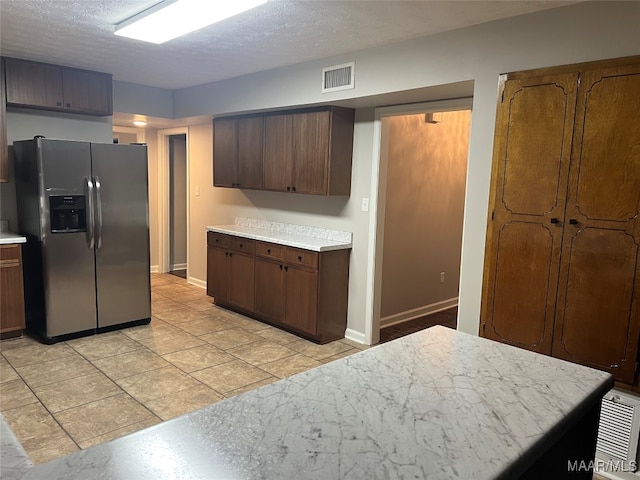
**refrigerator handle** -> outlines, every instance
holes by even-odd
[[[101,184],[98,176],[94,176],[95,190],[95,207],[97,220],[96,245],[97,248],[100,249],[102,244],[102,229],[103,225],[102,216],[101,193]]]
[[[93,200],[94,196],[94,187],[93,183],[89,177],[85,177],[84,193],[88,203],[86,211],[88,216],[87,221],[86,238],[87,244],[89,249],[93,250],[95,243],[94,213],[94,204]]]

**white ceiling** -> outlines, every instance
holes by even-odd
[[[574,1],[451,1],[302,0],[273,0],[249,12],[161,45],[150,44],[113,35],[114,25],[155,4],[159,0],[0,0],[0,51],[2,55],[101,71],[113,74],[115,80],[171,89],[191,86],[400,41],[578,2]],[[201,0],[206,1],[234,1],[230,0]]]

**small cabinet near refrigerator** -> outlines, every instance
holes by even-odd
[[[49,343],[73,336],[84,335],[151,321],[147,152],[144,145],[120,145],[37,138],[14,143],[19,230],[27,238],[24,253],[26,320],[27,328]]]

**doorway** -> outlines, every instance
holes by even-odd
[[[434,322],[455,328],[456,322],[461,256],[463,222],[472,98],[377,109],[375,124],[379,164],[372,180],[377,184],[377,196],[374,215],[377,220],[372,269],[371,330],[365,333],[372,345],[379,342],[381,329],[395,337],[430,326]]]
[[[187,206],[186,145],[186,134],[169,135],[169,263],[169,273],[186,279],[187,269]]]

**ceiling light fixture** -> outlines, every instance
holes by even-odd
[[[264,4],[268,0],[235,0],[231,1],[193,0],[165,0],[115,26],[115,35],[123,36],[153,43],[159,44],[212,24]]]
[[[142,127],[147,125],[147,122],[143,120],[134,120],[133,123],[136,126]]]

